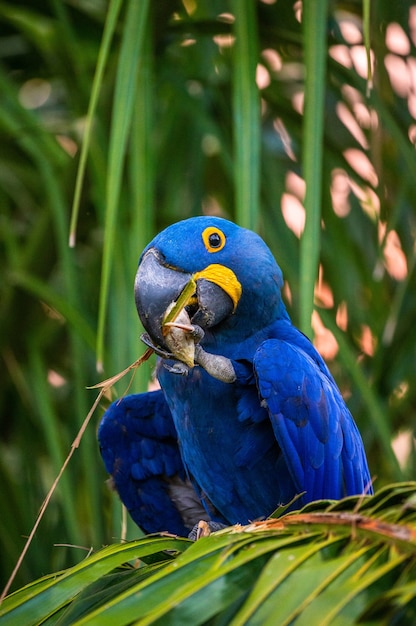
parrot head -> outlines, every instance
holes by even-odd
[[[282,274],[269,249],[258,235],[222,218],[199,216],[173,224],[157,235],[142,253],[135,281],[135,298],[137,310],[142,323],[153,343],[163,349],[167,349],[163,329],[167,313],[175,303],[182,303],[191,324],[199,326],[209,336],[215,335],[215,342],[232,341],[233,335],[240,340],[253,334],[281,317],[288,318],[280,293],[283,283]]]

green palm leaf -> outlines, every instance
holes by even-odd
[[[246,624],[294,624],[323,625],[365,623],[410,624],[416,617],[416,483],[402,483],[384,488],[374,496],[347,498],[338,502],[325,501],[309,504],[300,511],[246,526],[233,526],[194,543],[185,539],[151,536],[134,542],[110,546],[92,555],[74,567],[34,582],[6,598],[0,610],[0,623],[15,624],[104,625],[151,624],[231,624],[235,626]],[[130,559],[141,559],[139,568],[122,564]]]

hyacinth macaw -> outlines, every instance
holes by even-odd
[[[199,520],[229,524],[244,523],[269,516],[280,504],[288,504],[296,495],[304,492],[295,507],[322,498],[338,499],[346,495],[373,493],[362,438],[324,361],[308,339],[292,325],[281,296],[282,272],[261,237],[224,219],[204,216],[178,222],[157,235],[142,253],[135,281],[135,298],[139,316],[147,332],[142,338],[158,355],[156,372],[162,390],[127,396],[111,405],[102,419],[98,436],[103,460],[117,492],[136,523],[146,532],[168,531],[186,536]],[[175,321],[165,324],[166,316],[189,285],[193,285]]]

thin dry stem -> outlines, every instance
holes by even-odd
[[[90,420],[103,396],[113,385],[132,369],[136,369],[151,356],[153,350],[149,347],[142,356],[120,373],[108,379],[89,388],[90,389],[101,389],[88,414],[82,424],[71,446],[71,448],[59,472],[42,504],[33,527],[28,537],[17,562],[0,596],[0,605],[6,596],[18,572],[44,514],[48,506],[54,492],[75,450],[79,447],[81,440]],[[131,381],[126,391],[126,393],[130,386]]]

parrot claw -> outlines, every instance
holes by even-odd
[[[157,355],[164,359],[173,359],[174,355],[162,349],[154,344],[150,337],[147,333],[143,333],[140,337],[141,341],[147,346],[153,350]]]
[[[152,349],[157,355],[163,359],[175,360],[175,356],[173,354],[163,350],[155,345],[152,341],[147,333],[143,333],[140,337],[143,343]],[[163,366],[171,373],[182,375],[188,375],[189,369],[187,365],[179,361],[175,361],[174,365],[168,365],[167,363],[163,363]]]
[[[201,520],[197,523],[196,523],[191,531],[188,535],[188,539],[195,541],[197,541],[203,537],[207,537],[213,532],[224,529],[228,525],[218,522]]]
[[[196,343],[199,343],[203,338],[205,334],[202,328],[198,325],[188,324],[176,322],[165,322],[164,326],[176,328],[182,330],[187,333],[189,333]]]
[[[187,376],[189,372],[189,367],[184,363],[180,361],[176,361],[173,366],[166,363],[163,363],[163,367],[169,372],[175,374],[185,376]]]
[[[193,324],[192,327],[192,331],[191,335],[196,343],[199,343],[203,338],[205,334],[204,330],[198,325]]]

